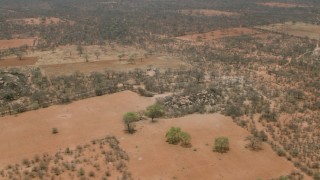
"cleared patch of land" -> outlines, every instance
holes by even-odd
[[[267,2],[263,3],[257,3],[257,4],[271,7],[284,8],[288,8],[303,7],[308,7],[307,5],[292,3],[288,3],[272,2]]]
[[[204,9],[188,9],[184,10],[180,10],[180,13],[186,15],[190,15],[197,16],[201,15],[206,16],[234,16],[239,15],[238,13],[223,11],[216,10]]]
[[[244,35],[251,35],[261,33],[258,31],[253,29],[247,28],[228,28],[230,29],[225,29],[208,32],[205,33],[195,34],[186,35],[177,37],[177,39],[195,42],[210,42],[213,40],[221,38],[228,37]]]
[[[46,73],[47,75],[52,76],[71,74],[77,71],[84,73],[97,72],[106,70],[121,71],[131,71],[137,68],[145,70],[151,68],[167,69],[169,68],[173,69],[177,69],[181,67],[188,67],[188,65],[178,59],[172,57],[160,56],[154,56],[147,58],[137,59],[132,62],[128,62],[127,60],[121,60],[121,61],[117,59],[113,60],[105,60],[90,62],[68,63],[67,64],[45,65],[40,66]]]
[[[0,61],[0,67],[5,67],[22,66],[33,65],[37,62],[37,58],[35,57],[24,57],[23,59],[19,60],[18,58],[14,58],[2,59]]]
[[[256,152],[246,149],[244,138],[251,133],[234,124],[230,118],[218,114],[202,115],[196,114],[180,118],[160,120],[156,123],[144,120],[137,123],[137,132],[132,135],[126,134],[122,120],[122,116],[125,112],[141,110],[154,102],[154,98],[146,98],[129,91],[119,93],[87,99],[65,105],[54,106],[24,113],[17,116],[9,116],[0,118],[0,141],[4,142],[0,146],[0,167],[4,167],[8,164],[19,163],[24,158],[33,158],[35,154],[63,152],[68,146],[73,150],[76,146],[98,138],[102,138],[108,135],[115,136],[120,140],[120,146],[126,151],[129,156],[128,168],[135,178],[146,179],[221,179],[236,179],[241,176],[243,179],[272,178],[291,173],[295,168],[289,161],[276,155],[267,144],[263,144],[263,150]],[[171,145],[167,143],[164,136],[166,131],[173,126],[177,126],[190,133],[192,137],[192,148],[184,148],[178,145]],[[230,152],[223,154],[212,152],[212,146],[214,138],[219,136],[227,136],[230,140]],[[85,150],[80,155],[80,163],[84,161],[90,163],[93,158],[99,159],[102,153],[98,150],[99,146],[89,146],[89,151]],[[53,126],[58,129],[60,133],[54,134],[50,133]],[[97,176],[106,171],[94,171]],[[86,173],[94,169],[84,169]],[[106,163],[101,160],[94,163]]]
[[[44,24],[45,25],[55,24],[67,22],[70,23],[74,23],[74,22],[63,20],[59,18],[55,17],[47,17],[43,18],[37,17],[39,18],[26,18],[16,19],[12,19],[8,20],[8,22],[12,22],[18,24],[36,25]]]
[[[37,39],[35,38],[28,38],[24,39],[16,39],[4,40],[0,40],[0,49],[15,48],[17,48],[24,45],[33,46],[35,43]]]
[[[285,22],[287,23],[279,24],[273,24],[266,26],[259,26],[258,28],[266,30],[273,31],[281,33],[283,33],[299,37],[307,37],[311,39],[313,39],[320,40],[320,25],[316,25],[299,22],[295,23],[289,22]]]

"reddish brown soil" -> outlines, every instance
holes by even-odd
[[[196,15],[212,16],[232,16],[239,15],[238,13],[234,13],[225,11],[214,10],[202,9],[195,9],[191,10],[192,9],[188,10],[182,10],[179,12],[185,15],[193,15],[198,16]]]
[[[271,2],[268,2],[264,3],[256,3],[258,4],[271,7],[287,8],[302,7],[308,7],[308,6],[300,4],[291,3],[287,3]]]
[[[276,155],[267,144],[263,144],[263,151],[253,152],[245,148],[244,139],[249,133],[233,123],[231,119],[218,114],[204,115],[192,115],[181,118],[174,119],[160,120],[156,123],[152,123],[148,120],[140,121],[137,125],[137,131],[134,135],[125,134],[121,116],[128,111],[138,111],[153,103],[155,99],[142,97],[130,91],[87,99],[65,105],[61,105],[24,113],[17,116],[0,117],[0,168],[7,164],[20,162],[24,158],[31,158],[36,154],[40,154],[45,152],[54,153],[67,147],[74,147],[79,144],[87,143],[91,140],[109,135],[115,135],[120,141],[120,146],[130,155],[129,169],[137,179],[173,179],[250,179],[278,177],[289,173],[295,169],[289,161]],[[178,145],[171,145],[165,142],[165,132],[172,126],[178,126],[191,134],[193,148],[184,148]],[[223,154],[212,152],[213,139],[219,136],[227,136],[230,140],[230,152]],[[53,127],[58,128],[59,133],[54,135],[50,132]]]
[[[232,28],[228,29],[218,30],[214,31],[205,33],[198,34],[194,34],[177,37],[178,39],[190,41],[199,42],[209,42],[212,40],[219,39],[219,38],[235,36],[246,35],[250,35],[259,33],[261,32],[248,28]]]
[[[4,67],[21,66],[33,65],[37,62],[37,58],[35,57],[25,57],[21,60],[17,59],[19,58],[14,58],[4,59],[0,60],[0,67]]]
[[[74,63],[62,64],[48,65],[44,65],[40,66],[46,73],[47,75],[51,76],[60,75],[64,75],[74,73],[75,71],[79,71],[83,73],[87,73],[108,70],[126,71],[133,70],[137,68],[142,69],[146,69],[149,67],[154,67],[162,69],[172,68],[173,69],[177,69],[183,66],[188,66],[178,59],[170,58],[150,57],[146,59],[144,58],[141,60],[140,58],[135,60],[134,63],[128,63],[126,59],[121,61],[117,60],[103,60],[91,62]]]
[[[35,39],[36,38],[28,38],[26,39],[16,39],[4,40],[0,40],[0,49],[15,48],[19,47],[24,45],[33,46]]]

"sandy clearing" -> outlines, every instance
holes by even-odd
[[[67,22],[71,24],[75,24],[74,23],[73,21],[69,21],[63,20],[59,18],[55,17],[48,17],[41,19],[43,18],[37,17],[39,18],[27,18],[15,19],[11,19],[7,21],[19,24],[35,25],[46,24],[44,25],[56,24],[60,23]]]
[[[195,16],[199,15],[210,16],[234,16],[239,15],[238,13],[223,11],[207,9],[187,9],[183,10],[178,11],[182,14],[187,15],[191,15]]]
[[[260,33],[260,32],[253,29],[247,28],[228,28],[230,29],[225,29],[208,32],[205,33],[195,34],[186,35],[177,37],[177,39],[189,41],[198,42],[209,42],[209,43],[213,40],[221,38],[234,36],[247,35],[251,35]]]
[[[266,2],[264,3],[257,3],[258,5],[262,5],[271,7],[286,8],[302,7],[309,7],[309,6],[301,4],[292,3],[288,3],[272,2]]]
[[[138,111],[153,103],[153,99],[148,99],[140,96],[130,91],[125,91],[119,93],[86,99],[74,102],[67,105],[57,105],[44,109],[40,109],[35,111],[31,111],[15,116],[8,116],[0,118],[0,150],[0,168],[9,163],[19,163],[23,158],[32,157],[36,154],[41,154],[45,152],[54,153],[60,149],[64,150],[67,146],[75,146],[82,143],[89,142],[93,139],[103,137],[109,134],[118,134],[123,132],[123,125],[121,120],[124,113],[128,111]],[[51,129],[55,127],[59,129],[59,135],[51,135]]]
[[[77,71],[84,73],[99,72],[103,72],[104,70],[121,71],[132,71],[137,68],[145,70],[150,67],[162,69],[167,69],[169,68],[174,69],[178,69],[181,67],[188,67],[188,65],[176,58],[172,57],[157,56],[153,56],[148,58],[138,59],[133,63],[129,63],[125,60],[119,61],[118,59],[112,60],[103,60],[91,62],[72,63],[62,64],[48,65],[44,65],[40,66],[46,73],[47,75],[51,76],[64,75],[71,74]]]
[[[171,179],[175,177],[178,179],[245,179],[269,178],[278,176],[288,174],[295,169],[291,163],[284,158],[278,157],[267,144],[263,145],[264,150],[257,152],[253,152],[245,148],[245,143],[244,139],[249,133],[233,123],[231,119],[219,114],[203,115],[196,114],[176,119],[161,120],[157,123],[153,124],[149,122],[142,122],[137,133],[132,136],[126,137],[121,141],[122,147],[126,149],[131,159],[129,164],[130,170],[137,177],[144,179]],[[165,142],[165,133],[171,126],[177,126],[190,133],[192,137],[192,148],[184,148],[178,145],[170,145]],[[229,137],[231,150],[226,154],[221,154],[212,152],[212,145],[216,136],[225,136]],[[192,151],[195,147],[198,151]]]
[[[23,59],[21,60],[17,59],[19,58],[15,58],[1,59],[0,62],[0,67],[5,67],[22,66],[33,65],[37,62],[37,58],[33,57],[23,57]]]
[[[25,45],[32,46],[34,45],[34,40],[35,42],[36,38],[28,38],[24,39],[16,39],[4,40],[0,40],[0,49],[15,48]]]
[[[19,163],[24,158],[32,158],[35,154],[54,153],[60,150],[89,142],[94,139],[104,137],[108,135],[115,135],[120,141],[120,146],[130,155],[129,169],[137,179],[170,179],[174,178],[181,179],[245,179],[270,178],[288,174],[295,169],[291,163],[284,158],[278,157],[266,143],[263,151],[253,152],[245,148],[244,139],[249,133],[232,122],[231,118],[218,114],[200,115],[196,114],[174,119],[164,119],[152,124],[148,119],[137,123],[137,132],[132,135],[126,134],[121,120],[124,113],[128,111],[136,111],[141,110],[153,103],[155,98],[146,98],[129,91],[119,93],[77,101],[67,105],[58,105],[43,109],[28,112],[14,116],[0,117],[0,168],[10,163]],[[178,145],[170,145],[165,142],[165,132],[172,126],[178,126],[191,134],[193,148],[184,148]],[[212,152],[213,139],[218,136],[229,136],[231,150],[226,154],[220,154]],[[56,135],[51,134],[52,127],[57,127],[60,132]]]
[[[274,31],[291,35],[304,38],[304,37],[308,37],[311,39],[313,39],[320,40],[320,26],[318,25],[309,24],[301,22],[291,23],[293,22],[288,22],[284,23],[276,24],[272,24],[265,26],[258,26],[257,28],[263,29],[265,30]]]

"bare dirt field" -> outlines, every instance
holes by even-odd
[[[235,16],[240,14],[231,12],[215,10],[203,9],[187,9],[185,10],[180,10],[180,13],[186,15],[190,15],[197,16],[201,15],[206,16]]]
[[[25,39],[16,39],[4,40],[0,40],[0,49],[15,48],[19,47],[24,45],[33,46],[35,41],[36,41],[36,38],[29,38]]]
[[[187,67],[189,66],[178,59],[172,57],[160,56],[152,56],[152,57],[140,59],[135,60],[133,63],[130,63],[125,60],[119,61],[118,59],[112,60],[103,60],[99,61],[89,62],[70,63],[66,64],[46,65],[40,66],[46,73],[47,75],[51,76],[64,75],[71,74],[77,71],[84,73],[97,72],[106,70],[121,71],[131,71],[137,68],[145,70],[152,67],[153,68],[166,69],[170,68],[173,69],[177,69],[181,67]]]
[[[313,39],[320,40],[320,25],[316,25],[299,22],[295,23],[289,22],[287,22],[283,24],[273,24],[266,26],[260,26],[256,28],[258,28],[266,30],[280,32],[280,33],[284,33],[295,36],[300,37],[307,37],[311,39]]]
[[[307,5],[292,3],[288,3],[272,2],[268,2],[264,3],[257,3],[257,4],[271,7],[284,8],[288,8],[303,7],[308,7]]]
[[[45,25],[56,24],[65,22],[74,23],[74,22],[63,20],[59,18],[53,17],[49,17],[43,18],[37,17],[39,18],[30,18],[14,19],[9,20],[7,21],[12,22],[18,24],[36,25],[44,24]]]
[[[205,33],[197,34],[186,35],[177,37],[177,39],[195,42],[210,42],[213,40],[221,38],[234,36],[247,35],[251,35],[261,33],[258,31],[253,29],[247,28],[231,28],[229,29],[225,29],[213,31]]]
[[[50,154],[63,151],[68,147],[73,149],[80,144],[85,144],[95,139],[115,135],[120,142],[120,146],[126,151],[129,156],[128,168],[135,178],[146,179],[237,179],[245,179],[270,178],[288,174],[295,169],[291,163],[284,158],[278,157],[267,144],[263,144],[263,150],[256,152],[246,149],[244,138],[249,135],[247,131],[234,124],[231,119],[219,114],[201,115],[197,114],[175,119],[162,119],[155,123],[145,120],[138,122],[136,134],[130,135],[125,133],[122,121],[122,116],[125,112],[141,110],[154,102],[154,98],[146,98],[129,91],[77,101],[67,105],[60,105],[28,112],[14,116],[9,116],[0,118],[0,167],[4,168],[7,164],[18,163],[24,158],[33,158],[35,154],[49,153]],[[192,137],[192,148],[185,148],[178,145],[171,145],[166,143],[164,134],[172,126],[177,126],[190,133]],[[79,159],[88,166],[83,166],[87,172],[93,169],[86,169],[94,158],[100,167],[105,165],[103,161],[98,161],[101,155],[99,146],[88,146],[89,151],[84,150]],[[216,136],[227,136],[230,140],[230,150],[227,154],[212,153],[212,145]],[[50,133],[53,126],[59,130],[58,134]],[[95,171],[96,177],[100,176],[104,171]]]
[[[7,67],[22,66],[33,65],[37,62],[37,58],[35,57],[24,57],[23,59],[19,60],[18,58],[14,58],[2,59],[0,61],[0,67]]]

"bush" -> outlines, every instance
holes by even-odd
[[[279,157],[280,155],[281,157],[286,155],[285,149],[284,151],[282,148],[278,148],[276,151]]]
[[[191,146],[190,145],[191,137],[189,133],[185,132],[181,131],[183,132],[180,132],[180,137],[181,145],[185,147]]]
[[[126,126],[127,130],[130,134],[134,133],[135,129],[134,130],[135,125],[134,123],[139,120],[139,117],[137,113],[133,112],[128,112],[124,115],[123,120]]]
[[[52,134],[57,134],[58,133],[58,129],[56,128],[52,128]]]
[[[167,142],[171,144],[178,144],[180,141],[180,137],[181,129],[177,127],[171,127],[169,131],[167,132],[165,137],[167,138]]]
[[[226,137],[218,137],[215,139],[214,148],[213,146],[213,151],[221,153],[226,153],[229,149],[229,139]]]

